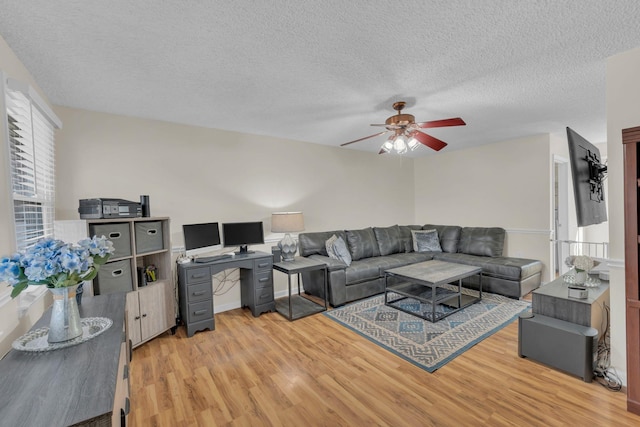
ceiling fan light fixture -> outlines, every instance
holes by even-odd
[[[412,138],[411,136],[407,142],[407,145],[410,150],[413,151],[418,147],[420,143],[419,142],[416,138],[412,136]]]
[[[390,138],[389,140],[385,141],[386,142],[382,145],[381,150],[387,153],[391,151],[394,147],[393,143],[392,142]]]
[[[407,152],[407,147],[404,136],[398,134],[395,138],[393,145],[394,150],[399,154],[403,154]]]
[[[413,151],[420,145],[424,145],[436,151],[442,150],[448,144],[428,134],[418,131],[423,129],[467,125],[460,117],[454,118],[416,123],[414,115],[403,113],[402,112],[406,104],[403,100],[393,103],[393,109],[397,111],[396,115],[387,118],[384,124],[371,124],[371,126],[378,126],[386,128],[383,131],[341,144],[339,146],[345,146],[392,132],[393,133],[380,149],[379,154],[395,151],[399,154],[404,154],[409,150]]]

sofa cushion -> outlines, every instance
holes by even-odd
[[[365,258],[381,256],[378,246],[374,231],[371,227],[359,230],[347,230],[346,232],[348,245],[352,256],[353,261],[359,260]]]
[[[413,248],[415,252],[442,252],[438,236],[437,230],[433,229],[434,230],[412,230],[413,242]]]
[[[482,227],[464,227],[461,232],[460,237],[460,241],[458,245],[458,252],[473,255],[493,257],[501,257],[503,251],[505,235],[505,229],[497,227],[488,228]]]
[[[401,248],[400,233],[400,229],[398,225],[394,225],[386,228],[374,227],[373,229],[377,242],[379,251],[381,256],[392,254],[404,251],[404,247]]]
[[[328,239],[326,244],[329,257],[343,262],[348,266],[352,263],[352,258],[346,244],[342,238],[334,235],[329,239]]]
[[[541,273],[543,265],[540,261],[531,259],[507,257],[494,257],[490,258],[485,258],[483,265],[483,270],[485,270],[494,277],[509,278],[513,277],[515,273],[519,271],[519,276],[516,276],[516,280],[523,280],[536,274]]]
[[[438,233],[439,238],[441,247],[443,252],[454,253],[458,252],[458,245],[460,238],[461,227],[457,226],[437,225],[427,224],[422,227],[423,231],[424,230],[436,229]]]
[[[346,241],[346,233],[340,229],[336,231],[301,233],[298,236],[299,250],[300,256],[308,256],[316,254],[328,256],[326,249],[326,242],[334,233],[337,237],[341,237]]]
[[[345,270],[346,280],[346,285],[355,284],[384,277],[384,270],[398,267],[418,262],[426,261],[432,259],[432,255],[425,253],[413,253],[399,253],[386,256],[382,256],[367,258],[355,261]]]
[[[411,230],[421,230],[421,226],[417,225],[406,225],[404,226],[399,226],[400,242],[400,252],[408,253],[413,251],[413,240]]]
[[[520,281],[541,272],[542,268],[542,263],[536,260],[520,258],[502,257],[493,257],[479,256],[460,253],[455,254],[445,253],[435,253],[433,259],[480,267],[483,269],[483,274],[488,276],[500,278],[513,281]]]
[[[345,270],[346,280],[346,285],[354,284],[375,279],[380,277],[380,266],[379,261],[380,257],[373,258],[366,258],[358,260],[354,260],[350,266]]]

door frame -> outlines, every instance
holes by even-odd
[[[569,248],[558,245],[555,241],[562,240],[569,240],[569,161],[567,158],[554,154],[553,158],[551,174],[552,192],[552,226],[554,243],[552,243],[552,271],[557,277],[568,271],[569,267],[565,265],[564,260],[569,254]]]

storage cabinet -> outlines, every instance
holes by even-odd
[[[640,193],[640,127],[622,130],[622,136],[624,159],[624,203],[625,225],[625,285],[626,319],[627,369],[627,410],[640,415],[640,288],[639,273],[640,253],[639,249],[640,243],[639,223]]]
[[[127,293],[127,301],[126,305],[128,314],[127,323],[130,333],[130,338],[134,347],[158,335],[175,326],[174,299],[173,287],[169,286],[167,282],[161,282],[156,284],[151,284],[136,291]]]
[[[170,237],[169,218],[148,218],[127,218],[86,220],[89,237],[95,235],[108,237],[114,244],[115,252],[107,263],[102,266],[93,282],[93,294],[100,295],[118,292],[127,292],[126,302],[128,331],[133,348],[176,326],[176,311],[175,286],[171,270]],[[156,281],[148,282],[142,279],[145,267],[156,266]]]
[[[79,308],[80,318],[107,317],[113,321],[112,326],[99,335],[87,341],[73,346],[44,353],[11,350],[0,362],[0,426],[126,426],[130,406],[129,371],[130,352],[125,325],[125,293],[115,293],[107,295],[84,298]],[[32,331],[49,325],[51,308],[35,324]]]

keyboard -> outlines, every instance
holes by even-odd
[[[215,255],[217,256],[204,257],[200,257],[195,259],[194,262],[199,263],[207,263],[222,260],[231,258],[231,256],[229,255]]]

